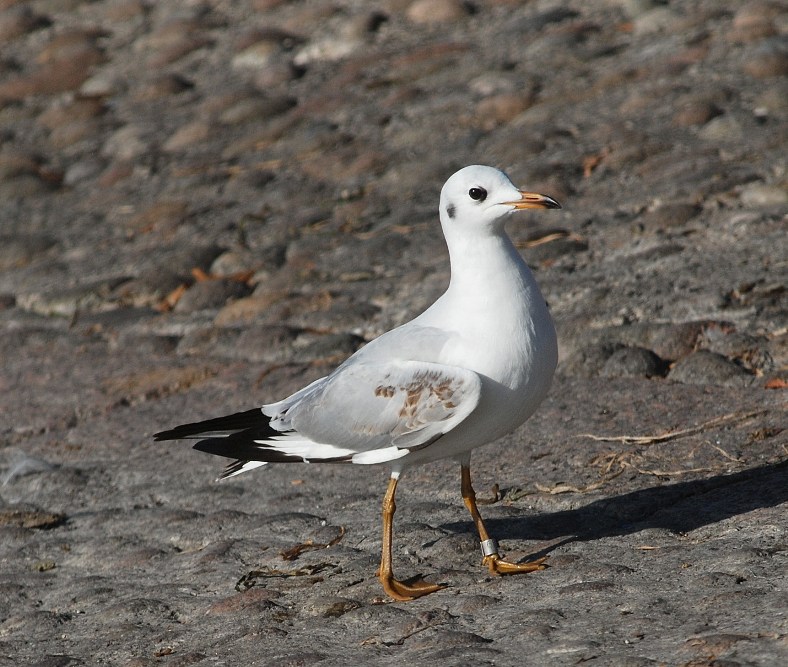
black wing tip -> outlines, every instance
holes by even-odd
[[[241,432],[226,438],[211,438],[200,441],[193,445],[193,449],[207,453],[246,462],[251,461],[258,461],[272,463],[304,463],[303,457],[283,453],[271,448],[263,446],[256,442],[256,437],[254,433]]]
[[[260,407],[220,417],[192,423],[183,424],[171,429],[153,434],[154,441],[174,440],[188,438],[198,437],[202,434],[207,434],[213,431],[241,431],[253,428],[267,427],[270,421],[268,417],[263,414]]]
[[[235,460],[234,462],[227,465],[221,475],[218,479],[221,481],[226,479],[240,472],[249,461],[247,460]]]

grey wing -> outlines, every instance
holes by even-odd
[[[429,444],[461,423],[478,406],[481,389],[481,378],[469,369],[421,361],[398,360],[389,362],[359,361],[346,365],[285,401],[266,407],[266,413],[272,415],[271,426],[289,434],[269,446],[288,450],[288,439],[309,459],[316,460],[307,450],[314,448],[315,455],[326,445],[333,446],[335,453],[343,449],[354,463],[376,463],[400,457],[412,450]]]

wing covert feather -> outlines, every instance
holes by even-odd
[[[273,421],[284,423],[315,442],[334,445],[359,452],[394,446],[403,449],[411,449],[426,445],[454,428],[478,406],[482,382],[477,374],[464,368],[420,361],[397,360],[384,363],[369,361],[343,366],[273,417]]]

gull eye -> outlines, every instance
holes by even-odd
[[[476,201],[484,201],[487,196],[487,192],[484,188],[478,187],[474,187],[470,189],[468,193],[471,198]]]

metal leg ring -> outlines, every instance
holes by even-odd
[[[497,539],[491,538],[480,542],[480,544],[483,556],[485,557],[498,554],[499,547]]]

